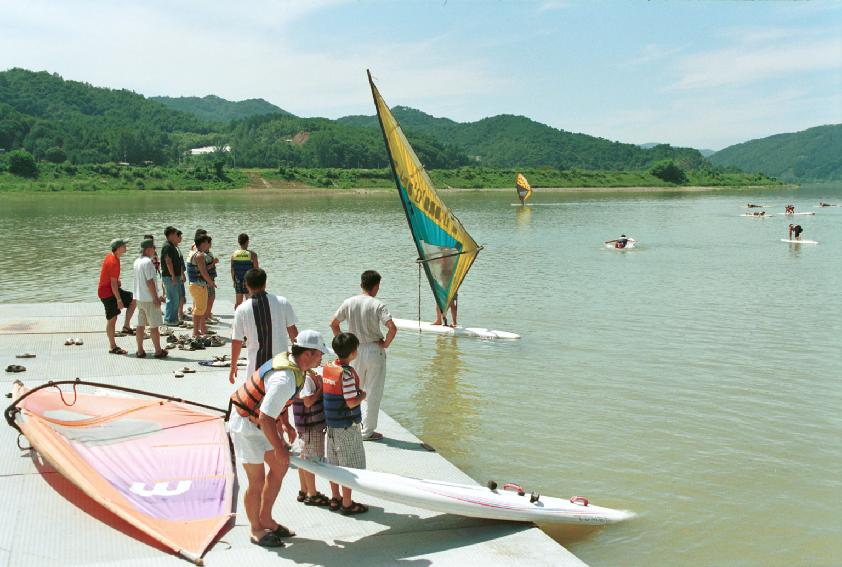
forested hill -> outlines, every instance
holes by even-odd
[[[615,170],[645,168],[660,160],[673,159],[683,167],[692,169],[704,164],[705,160],[697,150],[689,148],[676,148],[662,143],[651,148],[642,148],[636,145],[610,141],[605,139],[556,129],[522,116],[500,115],[469,123],[460,123],[444,118],[437,118],[412,108],[397,105],[392,112],[407,134],[423,133],[438,141],[452,144],[465,151],[473,160],[481,165],[501,167],[533,167],[548,166],[563,169],[573,168]],[[341,124],[371,127],[378,127],[376,116],[349,116],[338,119]]]
[[[67,159],[75,163],[94,163],[110,161],[152,162],[161,163],[178,158],[179,146],[188,146],[193,142],[178,134],[189,132],[194,139],[211,133],[211,128],[194,116],[176,111],[130,91],[94,87],[86,83],[66,80],[55,74],[17,69],[0,72],[0,147],[8,150],[23,147],[40,159],[51,156],[55,162]]]
[[[208,95],[204,97],[169,97],[165,96],[149,97],[154,101],[159,102],[173,109],[191,114],[205,121],[226,123],[236,120],[267,114],[279,114],[291,116],[290,113],[262,99],[250,99],[239,101],[229,101],[214,95]]]
[[[733,166],[746,171],[757,171],[786,181],[805,181],[842,180],[842,124],[814,127],[800,132],[779,134],[730,146],[710,156],[709,160],[716,165]]]

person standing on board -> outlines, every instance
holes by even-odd
[[[292,342],[299,333],[296,326],[298,322],[292,306],[285,297],[266,293],[267,276],[265,271],[259,268],[252,268],[245,273],[245,285],[250,297],[235,310],[231,346],[231,362],[228,380],[234,385],[237,375],[237,364],[244,340],[248,338],[246,377],[251,376],[255,370],[278,353],[287,350],[287,336]]]
[[[110,245],[112,252],[106,255],[102,263],[98,286],[98,296],[104,305],[107,322],[106,331],[110,347],[109,353],[116,354],[127,354],[127,351],[118,346],[115,339],[116,335],[115,329],[118,316],[122,310],[126,310],[124,325],[122,331],[127,334],[134,334],[134,330],[130,326],[131,318],[135,308],[135,302],[132,294],[122,289],[120,279],[121,268],[120,259],[127,251],[126,241],[122,239],[113,239]]]
[[[165,310],[164,323],[171,326],[178,326],[180,322],[179,314],[183,306],[184,298],[183,293],[184,261],[178,246],[182,240],[182,232],[171,225],[163,231],[167,241],[163,246],[161,252],[162,263],[161,270],[165,297],[167,298]]]
[[[323,355],[328,352],[320,332],[305,330],[298,334],[289,353],[282,352],[259,367],[234,393],[230,399],[233,408],[228,426],[234,445],[236,458],[241,462],[248,478],[248,485],[244,497],[244,505],[250,526],[250,542],[263,547],[285,547],[281,538],[296,535],[272,518],[272,509],[289,465],[289,453],[282,432],[288,433],[289,441],[293,441],[294,435],[286,419],[288,405],[304,385],[306,372],[320,365]],[[270,468],[267,475],[265,465]]]
[[[163,324],[161,310],[161,299],[158,294],[157,281],[157,273],[152,259],[155,255],[155,247],[152,239],[147,239],[141,242],[141,256],[135,260],[133,265],[134,279],[134,294],[138,312],[138,321],[136,330],[137,358],[145,358],[146,354],[143,347],[145,326],[150,326],[150,337],[155,349],[154,358],[163,358],[167,357],[169,352],[161,348],[159,327]]]
[[[800,236],[804,229],[798,224],[792,225],[794,224],[789,224],[789,239],[793,241],[793,236],[795,240],[800,240]]]
[[[457,318],[458,310],[458,294],[456,294],[453,299],[449,307],[449,311],[451,316],[451,321],[449,324],[437,304],[436,305],[436,318],[432,325],[443,325],[454,327],[454,328],[458,326]]]
[[[375,298],[380,289],[381,275],[372,269],[362,272],[360,286],[363,293],[344,300],[329,323],[335,337],[341,333],[340,322],[348,321],[349,331],[359,339],[358,357],[352,365],[359,375],[362,389],[368,394],[362,406],[362,436],[364,440],[380,440],[384,436],[375,430],[378,423],[379,409],[384,390],[386,370],[386,350],[392,342],[397,332],[397,328],[385,305]],[[381,331],[381,324],[388,328],[385,339]]]
[[[245,275],[251,268],[259,268],[257,254],[249,249],[249,236],[242,232],[238,237],[238,243],[240,248],[231,255],[231,274],[235,292],[235,309],[242,303],[244,298],[248,293],[245,284]]]

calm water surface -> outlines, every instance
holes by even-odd
[[[814,209],[820,199],[842,203],[842,185],[758,193],[632,194],[536,194],[534,208],[511,207],[512,194],[445,194],[445,198],[477,240],[485,246],[460,293],[460,322],[518,332],[522,341],[492,342],[400,333],[391,350],[384,409],[479,481],[515,481],[542,494],[588,496],[596,503],[638,511],[638,520],[602,529],[563,529],[553,535],[591,565],[842,565],[842,354],[840,350],[842,263],[842,208]],[[290,298],[304,326],[328,331],[327,322],[340,301],[357,290],[359,272],[372,267],[384,274],[381,296],[396,317],[416,318],[418,293],[415,253],[396,194],[388,192],[364,195],[288,196],[209,194],[0,195],[0,235],[8,253],[0,258],[0,302],[95,301],[99,265],[111,238],[124,235],[137,244],[144,232],[161,233],[166,224],[210,230],[218,255],[231,254],[239,232],[246,231],[270,276],[270,288]],[[818,215],[797,218],[817,246],[784,244],[788,218],[740,218],[745,201],[770,203],[778,213],[788,200]],[[606,249],[600,243],[622,232],[640,240],[639,249],[623,252]],[[433,317],[433,305],[425,283],[421,293],[424,318]],[[222,297],[233,299],[233,291],[223,284]]]

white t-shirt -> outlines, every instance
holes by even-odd
[[[157,295],[157,272],[150,257],[142,256],[135,260],[133,265],[134,281],[134,290],[133,288],[134,298],[139,302],[152,302],[154,298],[150,293],[147,283],[148,280],[153,280]]]
[[[316,392],[317,388],[316,383],[309,373],[305,373],[305,379],[304,384],[299,394],[300,398],[311,396]]]
[[[260,412],[277,419],[281,414],[287,402],[294,397],[296,386],[294,374],[291,370],[269,371],[264,378],[264,384],[266,388],[266,394],[261,402]],[[228,430],[233,433],[261,434],[260,429],[248,418],[240,416],[236,409],[232,409],[231,415],[229,419]]]
[[[334,319],[340,322],[348,320],[349,332],[357,336],[361,344],[373,343],[385,339],[380,325],[389,322],[392,318],[385,305],[375,298],[365,294],[361,294],[348,298],[343,302],[334,315]]]
[[[235,311],[232,339],[242,341],[244,337],[248,339],[247,344],[247,362],[246,373],[241,378],[251,376],[256,369],[256,359],[260,346],[259,337],[253,307],[253,301],[250,297],[242,303]],[[282,352],[288,351],[289,338],[287,328],[299,323],[291,305],[285,297],[267,294],[270,309],[271,325],[271,352],[272,356]]]

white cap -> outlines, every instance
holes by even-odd
[[[323,354],[328,354],[329,350],[325,344],[322,336],[318,331],[312,330],[306,330],[299,332],[293,344],[303,348],[320,350]]]

